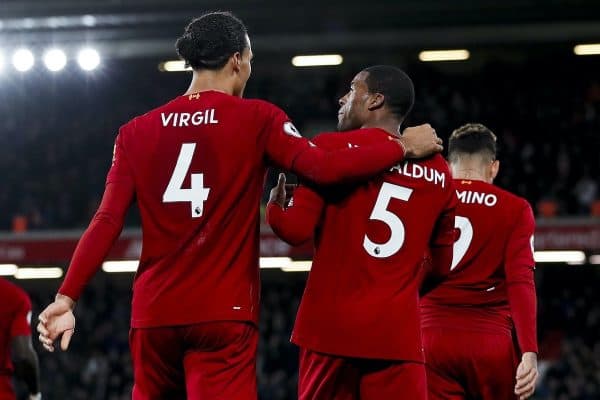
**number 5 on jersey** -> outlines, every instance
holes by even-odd
[[[189,189],[182,188],[186,176],[190,168],[196,145],[195,143],[183,143],[174,170],[167,187],[163,195],[163,203],[180,202],[191,202],[191,218],[200,218],[203,214],[203,206],[209,195],[210,189],[204,187],[204,173],[191,173],[191,184]]]
[[[392,198],[408,201],[413,191],[413,189],[384,182],[379,193],[374,207],[371,214],[370,219],[380,221],[386,224],[390,228],[391,234],[389,240],[383,244],[375,243],[369,239],[366,234],[362,245],[369,255],[376,258],[387,258],[397,253],[403,245],[405,238],[405,228],[401,219],[395,214],[387,209],[389,203]]]

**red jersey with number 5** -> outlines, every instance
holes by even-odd
[[[536,325],[536,298],[533,272],[535,264],[533,254],[534,217],[530,206],[526,200],[483,181],[455,179],[455,185],[460,203],[456,210],[456,226],[460,231],[460,235],[454,246],[452,270],[447,279],[424,296],[421,303],[423,328],[449,328],[510,334],[514,326],[521,352],[537,352]]]
[[[454,240],[454,211],[456,196],[448,166],[442,156],[437,155],[424,160],[403,162],[384,174],[363,185],[315,191],[303,186],[294,193],[292,206],[284,210],[274,203],[269,204],[268,220],[276,233],[285,240],[294,243],[303,240],[301,232],[316,229],[314,260],[298,313],[292,337],[294,343],[314,351],[343,356],[382,359],[423,361],[418,304],[419,271],[424,254],[430,245],[451,247]],[[364,146],[388,134],[383,132],[359,131],[321,135],[314,139],[319,146],[333,148]],[[450,267],[451,252],[448,251],[446,270]]]
[[[348,149],[332,153],[319,148],[300,136],[284,112],[268,102],[240,98],[216,91],[208,91],[179,97],[165,105],[132,120],[121,128],[116,140],[114,156],[101,206],[77,248],[60,292],[76,299],[89,279],[98,268],[120,231],[127,208],[135,196],[141,212],[143,243],[139,267],[134,281],[131,325],[135,328],[180,325],[219,320],[257,321],[259,292],[259,206],[267,166],[276,165],[291,170],[309,180],[326,183],[348,179],[362,179],[388,168],[403,157],[401,145],[385,139],[367,149]]]

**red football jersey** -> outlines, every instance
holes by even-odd
[[[3,394],[14,396],[11,382],[13,371],[13,365],[11,359],[11,340],[17,336],[27,336],[31,335],[31,303],[27,294],[24,290],[3,278],[0,278],[0,399]]]
[[[367,149],[348,149],[333,153],[322,150],[301,137],[284,112],[268,102],[238,98],[214,90],[179,97],[161,107],[134,119],[122,127],[116,140],[113,164],[108,174],[106,191],[98,212],[78,245],[60,292],[77,300],[83,287],[100,265],[122,227],[125,212],[135,196],[141,213],[143,244],[139,267],[134,282],[132,309],[132,326],[136,328],[188,324],[206,321],[225,320],[257,321],[259,292],[259,205],[267,167],[273,164],[289,169],[308,179],[323,183],[347,179],[360,179],[384,170],[403,157],[401,146],[389,140],[383,140]],[[373,152],[383,155],[374,161]]]
[[[447,163],[439,154],[428,159],[403,162],[382,175],[363,185],[319,190],[319,194],[303,185],[294,192],[291,206],[284,210],[273,202],[268,207],[268,221],[279,236],[294,244],[307,239],[315,228],[315,255],[292,335],[292,342],[314,351],[344,356],[383,359],[423,361],[418,304],[419,271],[423,256],[430,245],[448,247],[447,269],[451,260],[451,247],[454,240],[454,211],[456,196]],[[321,135],[313,140],[320,146],[334,148],[365,146],[388,134],[384,131],[359,131]]]
[[[510,332],[514,325],[521,352],[532,351],[537,353],[536,324],[536,298],[533,272],[535,264],[533,254],[534,217],[530,206],[526,200],[483,181],[455,179],[455,185],[460,203],[456,210],[456,226],[460,231],[460,235],[454,246],[452,270],[448,278],[423,297],[421,304],[423,326],[441,328],[450,327],[473,330],[498,331]]]

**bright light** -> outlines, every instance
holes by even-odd
[[[285,272],[300,272],[311,271],[312,261],[293,261],[290,265],[285,267],[281,267],[281,270]]]
[[[4,68],[4,57],[2,53],[0,53],[0,72],[2,72]]]
[[[581,45],[576,45],[573,50],[576,55],[600,55],[600,44],[579,44]]]
[[[45,53],[43,57],[43,61],[48,70],[55,72],[62,70],[65,66],[67,62],[67,58],[63,50],[57,49],[50,49]]]
[[[42,267],[38,268],[18,268],[14,276],[18,279],[50,279],[59,278],[63,275],[63,271],[61,268],[51,267]]]
[[[571,264],[575,265],[580,264],[585,262],[586,257],[584,251],[536,251],[534,254],[534,258],[536,262],[544,263],[545,262],[558,263],[562,262]]]
[[[13,264],[0,264],[0,276],[12,276],[16,273],[18,268],[17,265]]]
[[[326,54],[324,55],[301,55],[293,57],[291,62],[294,66],[299,67],[326,66],[337,65],[343,64],[343,57],[338,54]]]
[[[190,71],[193,69],[190,67],[185,67],[185,61],[179,60],[170,60],[172,61],[167,61],[160,63],[158,67],[161,72],[177,72]]]
[[[590,264],[596,264],[594,265],[600,264],[600,255],[598,255],[597,254],[589,257],[589,260]]]
[[[102,270],[108,273],[131,272],[136,272],[140,261],[134,260],[128,260],[126,261],[108,261],[104,262],[102,266]]]
[[[95,26],[97,21],[96,19],[97,18],[92,15],[86,15],[82,16],[82,24],[87,27],[91,27]]]
[[[273,269],[280,268],[291,265],[292,259],[288,257],[260,257],[260,269]]]
[[[28,49],[21,48],[15,51],[12,57],[12,61],[13,65],[16,70],[21,72],[25,72],[29,70],[33,67],[35,61],[32,52]]]
[[[469,51],[464,49],[457,50],[441,50],[427,51],[423,51],[419,53],[419,59],[424,62],[443,61],[458,61],[465,60],[469,59],[470,55]]]
[[[79,65],[83,70],[87,71],[91,71],[95,69],[99,66],[100,62],[100,56],[98,52],[94,49],[90,48],[86,48],[81,50],[78,54],[77,59]]]

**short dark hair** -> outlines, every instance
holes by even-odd
[[[448,157],[451,162],[455,162],[460,155],[469,154],[467,155],[478,154],[486,157],[491,161],[495,161],[497,154],[497,139],[495,134],[488,128],[482,124],[478,123],[468,123],[454,130],[449,138],[448,151]]]
[[[194,70],[205,69],[214,70],[222,68],[233,54],[243,51],[248,45],[246,40],[247,30],[242,21],[230,12],[210,12],[193,19],[186,27],[184,33],[176,42],[176,50],[180,57],[186,62],[186,66],[191,66]]]
[[[363,71],[367,72],[366,83],[370,93],[381,93],[384,97],[384,103],[395,116],[400,119],[404,119],[413,107],[415,95],[413,82],[407,74],[399,68],[389,65],[376,65],[364,69]]]

